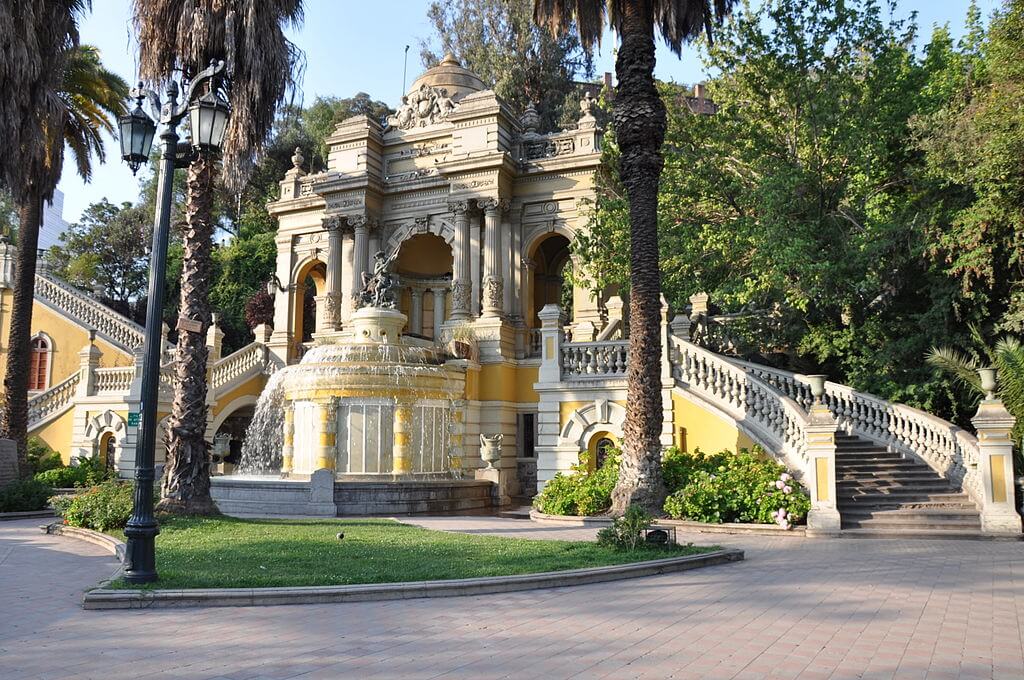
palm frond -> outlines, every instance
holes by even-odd
[[[966,387],[979,394],[984,394],[977,371],[980,365],[976,359],[956,349],[947,347],[933,347],[926,356],[926,362],[938,370],[951,376],[957,383]]]

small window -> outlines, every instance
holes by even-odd
[[[535,450],[536,442],[536,414],[532,413],[520,414],[520,428],[519,437],[521,449],[520,456],[524,458],[533,458],[537,455]]]
[[[50,344],[44,336],[37,336],[31,340],[31,351],[28,381],[28,390],[33,391],[41,391],[48,389],[50,356]]]

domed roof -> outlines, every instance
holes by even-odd
[[[463,67],[451,53],[447,53],[439,64],[427,70],[412,83],[409,93],[417,91],[424,85],[439,89],[445,89],[449,98],[456,101],[471,93],[481,91],[486,89],[484,82],[473,72]]]

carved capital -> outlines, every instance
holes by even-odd
[[[469,200],[457,200],[455,201],[449,201],[448,206],[449,211],[450,211],[456,215],[461,215],[466,213],[469,209]]]
[[[324,217],[322,220],[322,228],[330,232],[333,231],[341,231],[345,226],[345,220],[344,216],[334,215],[335,216]]]
[[[508,210],[510,203],[507,199],[503,199],[495,197],[489,197],[487,198],[477,199],[476,201],[480,209],[486,212],[503,212]]]

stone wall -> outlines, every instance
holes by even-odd
[[[4,439],[0,439],[0,489],[4,488],[12,481],[18,478],[17,455],[16,446],[14,440]]]

